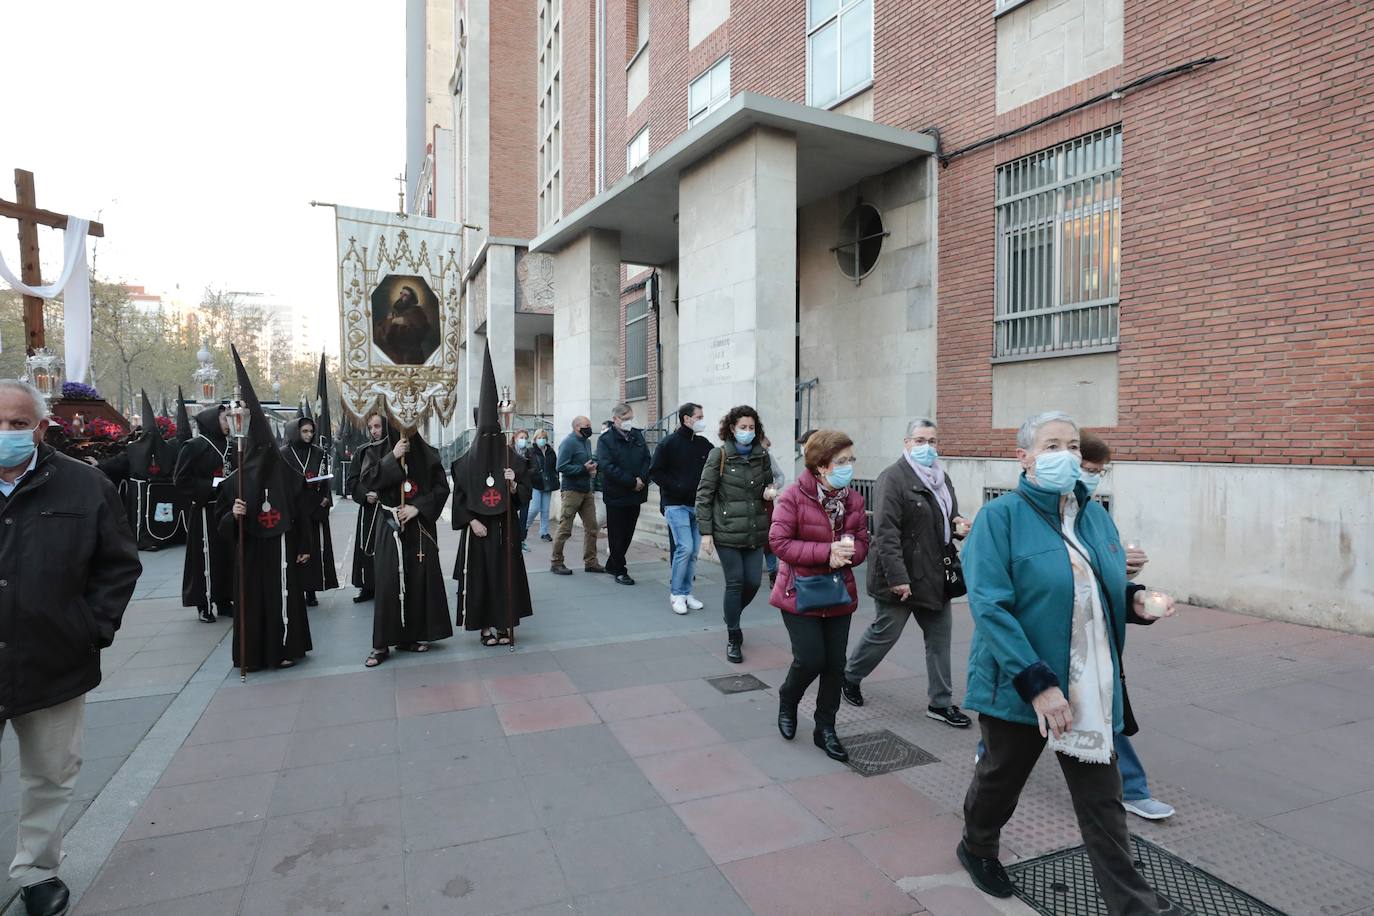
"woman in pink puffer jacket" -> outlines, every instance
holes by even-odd
[[[815,715],[814,743],[834,759],[843,761],[849,758],[835,731],[835,718],[840,702],[850,620],[858,604],[858,591],[852,569],[864,562],[870,545],[863,497],[850,487],[854,469],[853,440],[838,430],[818,430],[807,439],[804,451],[806,471],[778,498],[769,533],[769,547],[781,563],[769,602],[780,609],[791,640],[794,658],[787,677],[780,689],[779,730],[786,740],[795,737],[800,699],[813,681],[820,678]],[[840,575],[849,597],[846,602],[826,607],[798,610],[797,577]]]

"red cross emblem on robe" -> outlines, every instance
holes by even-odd
[[[258,522],[261,527],[267,529],[274,529],[279,523],[281,519],[281,515],[280,511],[274,508],[267,511],[261,512],[257,515]]]
[[[417,494],[419,488],[415,481],[409,479],[405,479],[402,484],[401,490],[404,497],[411,498]]]
[[[482,503],[490,508],[494,508],[501,504],[502,500],[501,494],[495,487],[485,490],[481,498]]]
[[[147,470],[150,477],[160,476],[161,469],[159,465],[155,463],[151,463]]]

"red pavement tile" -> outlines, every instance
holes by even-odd
[[[751,641],[746,633],[744,648],[744,663],[731,665],[731,670],[749,672],[790,666],[794,656],[790,649],[769,644],[759,640]],[[717,643],[710,646],[711,654],[725,661],[725,646],[717,636]]]
[[[848,841],[896,882],[902,878],[957,873],[961,868],[954,850],[962,836],[962,820],[952,815],[941,815],[930,818],[849,837]]]
[[[799,913],[816,914],[844,914],[848,916],[906,916],[920,909],[920,905],[896,887],[854,849],[842,840],[831,839],[820,842],[723,865],[720,869],[757,916],[794,916]]]
[[[558,671],[553,672],[484,679],[483,682],[493,703],[503,704],[575,694],[579,691],[565,673]]]
[[[640,757],[661,753],[724,743],[724,738],[694,711],[684,711],[609,723],[609,727],[631,756]]]
[[[787,783],[787,790],[840,835],[870,832],[931,817],[942,812],[935,802],[909,786],[892,773],[867,778],[852,772],[839,772]]]
[[[605,723],[670,713],[687,711],[689,707],[670,689],[662,684],[596,692],[585,696]]]
[[[596,724],[600,721],[595,712],[581,696],[561,696],[500,705],[494,707],[507,736],[566,728],[583,725]]]
[[[480,684],[476,680],[425,687],[400,688],[396,690],[396,707],[398,719],[448,712],[486,705],[486,700]]]
[[[641,757],[636,761],[652,784],[670,804],[768,785],[772,781],[739,751],[729,745],[718,745],[711,747],[675,751],[651,757]]]
[[[833,833],[779,786],[767,787],[692,801],[673,806],[677,814],[717,864],[748,858],[829,838]]]

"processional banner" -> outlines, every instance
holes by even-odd
[[[455,411],[460,328],[461,240],[457,225],[423,217],[337,206],[336,219],[341,327],[341,399],[346,410],[359,420],[372,409],[385,411],[395,425],[413,431],[431,414],[447,424]]]

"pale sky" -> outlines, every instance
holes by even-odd
[[[39,207],[103,220],[107,236],[94,248],[98,274],[194,301],[205,285],[272,294],[273,299],[304,303],[317,317],[328,349],[338,351],[333,209],[309,207],[310,199],[380,209],[397,207],[397,175],[404,169],[404,0],[251,0],[219,4],[160,0],[0,0],[0,82],[4,95],[0,140],[0,197],[13,200],[13,168],[34,171]],[[42,229],[40,240],[45,281],[57,275],[63,250],[59,232]],[[0,218],[0,252],[18,273],[16,223]]]

